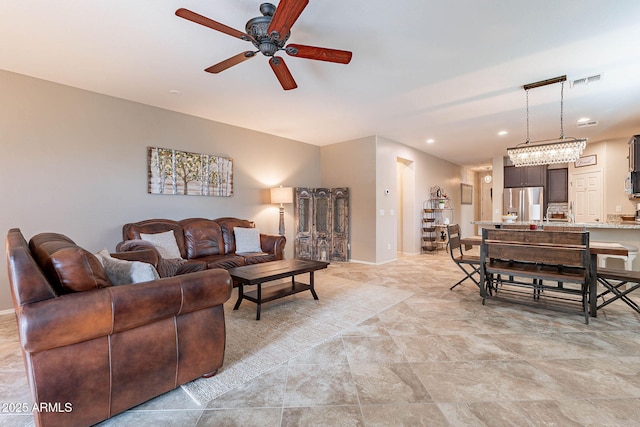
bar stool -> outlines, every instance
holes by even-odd
[[[606,254],[598,255],[599,265],[600,268],[606,268],[606,258],[613,258],[622,259],[625,264],[625,270],[629,271],[633,271],[632,263],[633,265],[633,260],[637,257],[638,253],[638,248],[635,246],[621,243],[628,251],[628,256],[616,255],[610,255]]]

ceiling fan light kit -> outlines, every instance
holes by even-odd
[[[205,69],[205,71],[212,73],[218,73],[247,60],[253,57],[259,52],[270,58],[269,62],[273,71],[284,90],[295,89],[297,85],[283,59],[275,55],[279,51],[283,51],[290,56],[337,63],[348,64],[352,57],[352,52],[348,51],[295,44],[284,45],[291,35],[290,29],[293,25],[309,2],[308,0],[281,0],[277,9],[272,3],[264,3],[260,5],[261,16],[250,19],[246,24],[244,33],[191,11],[183,8],[178,9],[175,14],[180,17],[240,39],[245,41],[249,41],[259,50],[243,52]]]
[[[526,92],[527,136],[526,142],[507,149],[507,153],[511,161],[516,167],[554,164],[576,162],[586,147],[587,139],[577,139],[572,137],[566,138],[564,134],[563,118],[564,92],[564,83],[566,80],[566,75],[524,85],[523,88]],[[560,135],[560,139],[554,139],[531,142],[529,136],[529,100],[528,95],[530,89],[557,83],[561,83]]]

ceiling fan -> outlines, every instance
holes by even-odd
[[[279,51],[284,51],[290,56],[337,63],[348,64],[352,57],[352,52],[341,50],[294,44],[284,45],[291,35],[290,30],[293,25],[309,2],[308,0],[281,0],[277,9],[272,3],[264,3],[260,5],[261,16],[250,19],[245,26],[246,33],[232,28],[184,8],[179,9],[174,13],[180,17],[240,39],[251,42],[258,50],[254,51],[246,51],[231,57],[206,69],[205,72],[218,73],[247,60],[253,57],[259,52],[266,56],[271,57],[269,62],[272,69],[284,90],[296,89],[297,85],[282,57],[275,55]]]

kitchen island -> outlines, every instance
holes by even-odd
[[[502,221],[472,221],[471,223],[478,226],[478,234],[481,234],[481,228],[493,228],[499,225],[505,224],[514,225],[529,225],[534,224],[539,228],[546,225],[553,226],[572,226],[585,227],[590,233],[590,240],[595,241],[608,242],[612,242],[635,246],[640,248],[640,222],[623,221],[613,222],[571,223],[564,221],[516,221],[507,223]],[[619,259],[608,259],[606,267],[624,269],[623,261]],[[640,271],[640,256],[634,260],[633,266],[633,270]]]
[[[584,227],[588,230],[595,229],[611,229],[634,230],[640,230],[640,222],[604,222],[582,223],[572,223],[565,221],[555,221],[515,221],[511,222],[497,221],[471,221],[471,223],[483,228],[495,227],[497,225],[507,224],[512,225],[529,225],[533,224],[539,227],[544,227],[545,225],[554,226],[571,226]]]

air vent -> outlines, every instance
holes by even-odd
[[[597,74],[599,75],[595,75],[587,77],[574,80],[571,81],[571,87],[579,86],[583,86],[600,81],[601,79],[602,81],[602,74]]]
[[[578,122],[577,125],[578,128],[589,127],[596,126],[598,125],[598,121],[596,120],[589,120],[591,121],[583,122]]]

